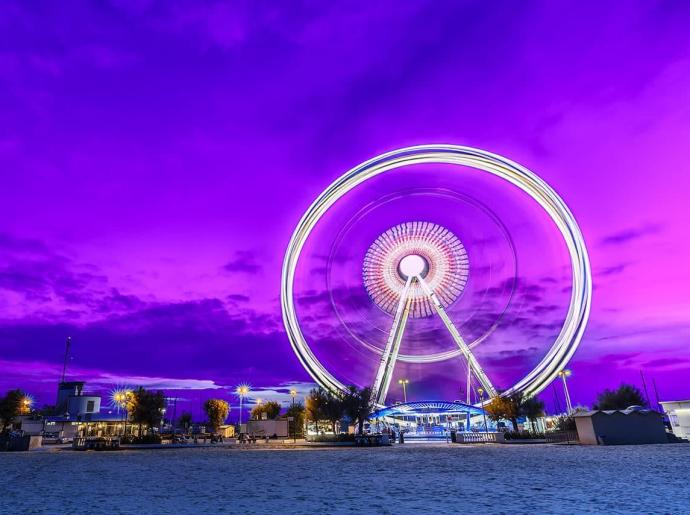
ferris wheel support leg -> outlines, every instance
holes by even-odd
[[[430,299],[437,313],[441,319],[465,357],[469,367],[490,397],[496,396],[497,392],[488,377],[453,323],[444,308],[437,296],[427,283],[422,277],[418,276],[417,279]]]
[[[394,367],[398,357],[399,349],[402,338],[409,313],[410,305],[408,297],[413,278],[409,277],[402,292],[394,320],[377,372],[373,387],[376,401],[380,405],[385,405],[385,402],[392,377]]]
[[[470,405],[471,403],[471,367],[467,366],[467,377],[466,392],[467,404]],[[471,427],[471,415],[469,410],[466,415],[466,431],[470,431]]]

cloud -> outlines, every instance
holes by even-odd
[[[312,389],[318,386],[312,382],[304,382],[292,381],[290,382],[283,382],[275,386],[260,386],[252,387],[250,392],[247,396],[250,404],[255,404],[259,400],[273,400],[278,402],[284,406],[288,406],[292,401],[292,397],[290,393],[293,389],[297,391],[296,402],[304,402],[304,399]],[[234,393],[234,386],[230,389]]]
[[[596,271],[595,275],[600,277],[604,277],[608,276],[617,275],[625,271],[625,270],[631,263],[621,263],[618,264],[601,268]]]
[[[14,238],[6,234],[0,234],[0,303],[3,299],[9,305],[3,312],[3,319],[21,319],[29,317],[38,320],[79,320],[83,322],[91,321],[118,313],[123,313],[143,308],[148,303],[135,295],[124,293],[109,283],[109,279],[97,266],[72,259],[37,240]]]
[[[224,387],[211,380],[139,375],[117,374],[99,369],[75,367],[68,367],[68,378],[78,378],[86,381],[90,389],[107,389],[117,385],[129,385],[133,387],[140,386],[153,389],[189,390],[219,389]],[[23,384],[32,383],[57,384],[57,380],[62,372],[62,365],[55,363],[29,360],[25,361],[5,360],[0,360],[0,368],[6,371],[4,381],[12,380]]]
[[[249,251],[237,251],[232,259],[221,268],[229,273],[243,273],[253,275],[260,273],[262,270],[262,266],[253,252]]]
[[[601,241],[601,245],[623,245],[635,240],[637,240],[647,236],[659,234],[662,230],[662,225],[658,224],[649,224],[634,228],[630,228],[613,233],[605,237]]]

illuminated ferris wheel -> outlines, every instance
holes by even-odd
[[[547,386],[565,366],[577,348],[587,322],[591,299],[591,272],[584,240],[569,208],[547,183],[514,161],[481,150],[451,145],[428,145],[401,149],[376,157],[348,171],[324,191],[304,214],[290,241],[283,264],[281,296],[284,323],[291,343],[303,366],[320,385],[332,391],[343,391],[349,383],[372,387],[378,406],[389,404],[394,375],[413,375],[437,397],[445,394],[434,383],[467,384],[468,401],[472,382],[490,396],[517,391],[533,396]],[[528,346],[528,358],[510,359]]]

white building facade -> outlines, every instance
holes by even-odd
[[[675,436],[690,440],[690,400],[686,400],[684,401],[668,401],[660,402],[666,414],[668,415],[672,430]]]

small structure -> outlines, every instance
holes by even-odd
[[[574,415],[580,443],[588,445],[619,445],[669,443],[661,413],[637,407],[633,407],[625,410],[600,410],[578,413]]]
[[[435,401],[413,401],[397,404],[374,411],[368,418],[375,421],[376,432],[390,430],[396,433],[404,433],[404,441],[431,441],[435,440],[448,441],[456,432],[481,432],[486,433],[489,429],[484,424],[489,422],[483,408],[459,401]]]
[[[218,429],[218,434],[224,438],[231,438],[235,436],[235,429],[234,425],[221,425]]]
[[[275,420],[251,420],[247,423],[245,432],[248,434],[252,434],[257,437],[271,437],[286,438],[288,435],[288,421],[284,419],[279,419]]]
[[[675,436],[679,438],[690,440],[690,400],[683,401],[668,401],[660,402],[664,411],[668,416],[672,431]]]

